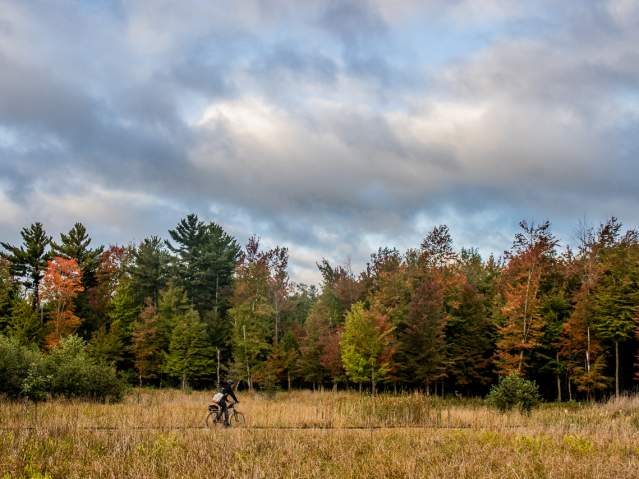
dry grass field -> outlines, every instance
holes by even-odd
[[[120,404],[53,401],[35,406],[29,403],[0,402],[0,477],[61,478],[111,477],[115,478],[200,477],[274,478],[279,477],[355,477],[378,478],[387,477],[522,478],[539,477],[556,478],[639,477],[639,397],[598,405],[544,405],[528,418],[516,412],[503,415],[489,409],[478,401],[448,401],[416,395],[367,397],[349,393],[282,392],[272,399],[240,393],[240,408],[247,418],[245,427],[208,430],[203,427],[209,394],[166,391],[133,392]]]

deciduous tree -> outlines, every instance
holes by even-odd
[[[74,314],[74,300],[80,292],[84,290],[82,283],[82,273],[75,259],[67,259],[60,257],[54,257],[49,263],[43,278],[42,293],[42,299],[47,302],[51,309],[50,315],[51,319],[49,323],[50,330],[46,338],[46,343],[49,348],[56,346],[63,338],[73,333],[80,324],[80,318]]]

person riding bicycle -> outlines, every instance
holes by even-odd
[[[221,408],[224,415],[224,423],[225,427],[230,427],[229,419],[229,415],[227,401],[228,396],[231,396],[235,403],[239,403],[239,401],[236,397],[233,390],[233,386],[234,384],[232,380],[228,380],[223,382],[219,389],[218,394],[216,394],[217,399],[217,403]]]

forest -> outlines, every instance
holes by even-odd
[[[50,237],[40,222],[22,228],[22,244],[0,243],[0,390],[10,396],[28,395],[33,386],[64,395],[64,380],[54,388],[51,373],[37,375],[33,360],[63,364],[65,355],[75,358],[77,368],[88,364],[95,370],[84,375],[88,392],[104,370],[123,383],[153,387],[212,388],[221,377],[241,381],[241,387],[269,391],[294,388],[382,391],[422,391],[432,395],[482,396],[504,376],[514,374],[536,381],[545,400],[597,400],[635,390],[639,377],[639,234],[613,217],[598,227],[579,226],[578,244],[560,247],[548,221],[538,224],[522,221],[508,252],[483,259],[475,248],[455,250],[448,226],[435,226],[415,248],[402,252],[385,246],[374,252],[362,273],[321,259],[317,264],[322,280],[319,287],[293,283],[289,276],[286,247],[262,248],[258,237],[251,237],[243,247],[219,225],[190,214],[164,237],[150,236],[138,244],[95,246],[85,226],[79,222],[58,238]]]

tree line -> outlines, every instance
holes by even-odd
[[[211,387],[223,376],[241,380],[251,389],[350,387],[369,390],[420,390],[430,394],[484,395],[499,378],[513,374],[536,381],[546,399],[592,399],[635,389],[639,376],[639,234],[612,218],[595,229],[581,224],[577,246],[561,248],[548,223],[521,223],[510,249],[499,257],[482,258],[475,248],[455,250],[447,225],[435,226],[417,247],[404,252],[385,247],[372,254],[365,270],[356,275],[349,266],[320,261],[321,286],[294,284],[289,277],[287,248],[264,249],[255,236],[243,247],[217,223],[202,221],[193,213],[182,219],[164,240],[154,235],[135,245],[94,246],[85,226],[78,222],[57,240],[47,235],[41,223],[22,228],[22,244],[0,243],[0,334],[3,340],[52,355],[66,344],[92,364],[110,366],[131,384],[162,386]],[[7,371],[0,353],[0,376]]]

